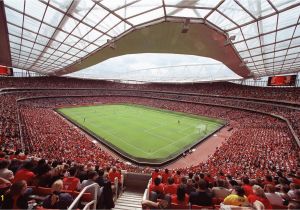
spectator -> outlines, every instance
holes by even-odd
[[[69,172],[69,177],[65,177],[63,180],[63,186],[64,188],[62,189],[67,190],[76,191],[80,189],[80,180],[76,177],[75,176],[77,171],[76,167],[71,167],[68,172]]]
[[[212,188],[212,190],[213,196],[221,200],[225,200],[223,199],[232,193],[227,189],[225,188],[225,184],[223,179],[219,179],[216,181],[216,185],[218,186]]]
[[[268,199],[271,204],[271,205],[282,206],[283,204],[283,199],[279,195],[275,193],[275,188],[272,184],[268,184],[264,186],[266,198]]]
[[[13,182],[18,182],[22,180],[25,180],[27,183],[27,185],[32,185],[34,179],[36,175],[33,173],[32,168],[33,170],[33,165],[32,161],[27,160],[25,161],[24,162],[22,168],[16,172]]]
[[[3,159],[5,160],[0,160],[0,177],[5,179],[9,181],[12,181],[14,178],[13,172],[12,171],[8,169],[9,164],[10,164],[9,160],[7,160]]]
[[[182,205],[187,206],[189,202],[189,197],[185,192],[185,186],[182,184],[180,184],[177,189],[177,193],[171,196],[171,202],[173,203]]]
[[[245,190],[241,187],[239,186],[235,186],[231,194],[225,198],[223,203],[226,205],[241,206],[249,206],[248,200],[245,194]]]
[[[27,209],[28,207],[28,198],[25,194],[27,187],[26,181],[22,180],[14,183],[13,183],[8,192],[4,197],[5,198],[3,201],[2,209]]]
[[[253,204],[254,202],[258,200],[259,201],[264,205],[265,209],[272,209],[272,207],[264,192],[264,191],[260,186],[256,185],[255,185],[251,188],[253,188],[253,194],[250,194],[248,197],[248,201]]]
[[[169,177],[168,179],[168,183],[164,185],[164,194],[168,194],[172,195],[177,193],[177,191],[178,185],[174,183],[174,179],[173,177]]]
[[[50,195],[44,200],[43,205],[44,208],[53,209],[66,209],[72,204],[73,200],[72,196],[68,193],[65,193],[61,192],[63,189],[63,181],[61,180],[56,180],[52,185],[52,194]]]
[[[212,194],[208,191],[206,182],[202,179],[200,179],[199,183],[199,187],[197,192],[191,192],[189,199],[189,202],[193,205],[208,206],[212,205]]]

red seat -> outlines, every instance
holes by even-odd
[[[81,196],[80,202],[88,203],[89,202],[93,200],[92,194],[90,193],[83,193],[82,198]],[[80,194],[80,193],[81,192],[73,191],[71,195],[72,195],[74,199]]]
[[[212,198],[212,201],[213,205],[218,205],[223,202],[223,199],[217,198],[213,197],[215,198]]]
[[[52,194],[52,189],[50,188],[41,187],[37,187],[37,189],[36,187],[34,193],[39,196],[46,196]]]
[[[272,208],[275,209],[288,209],[287,206],[281,205],[272,205]]]
[[[170,209],[189,209],[189,205],[185,205],[181,204],[171,203]]]
[[[191,209],[214,209],[214,206],[203,206],[195,205],[191,205]]]

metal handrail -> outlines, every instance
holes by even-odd
[[[85,206],[87,206],[86,208],[92,204],[94,203],[93,209],[95,210],[96,209],[97,201],[97,197],[99,186],[97,183],[93,183],[93,184],[87,186],[83,188],[83,189],[72,203],[69,207],[68,210],[72,210],[74,207],[78,202],[82,196],[86,191],[87,190],[91,188],[94,188],[95,192],[94,193],[94,200],[90,202]]]

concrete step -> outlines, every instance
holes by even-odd
[[[114,210],[125,210],[130,209],[137,210],[141,210],[142,208],[141,204],[142,198],[143,195],[138,193],[130,192],[124,192],[117,200],[115,203],[115,207]]]

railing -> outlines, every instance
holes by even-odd
[[[97,200],[99,185],[96,183],[89,185],[84,188],[83,189],[72,203],[68,209],[69,210],[75,209],[74,208],[77,204],[81,198],[82,196],[88,189],[93,188],[94,188],[94,200],[86,204],[84,208],[85,210],[90,208],[89,207],[93,204],[94,204],[93,206],[93,210],[95,210],[97,205]]]
[[[149,183],[148,181],[147,187],[144,192],[144,194],[142,200],[149,200],[149,188],[152,181],[152,178],[150,178]]]

